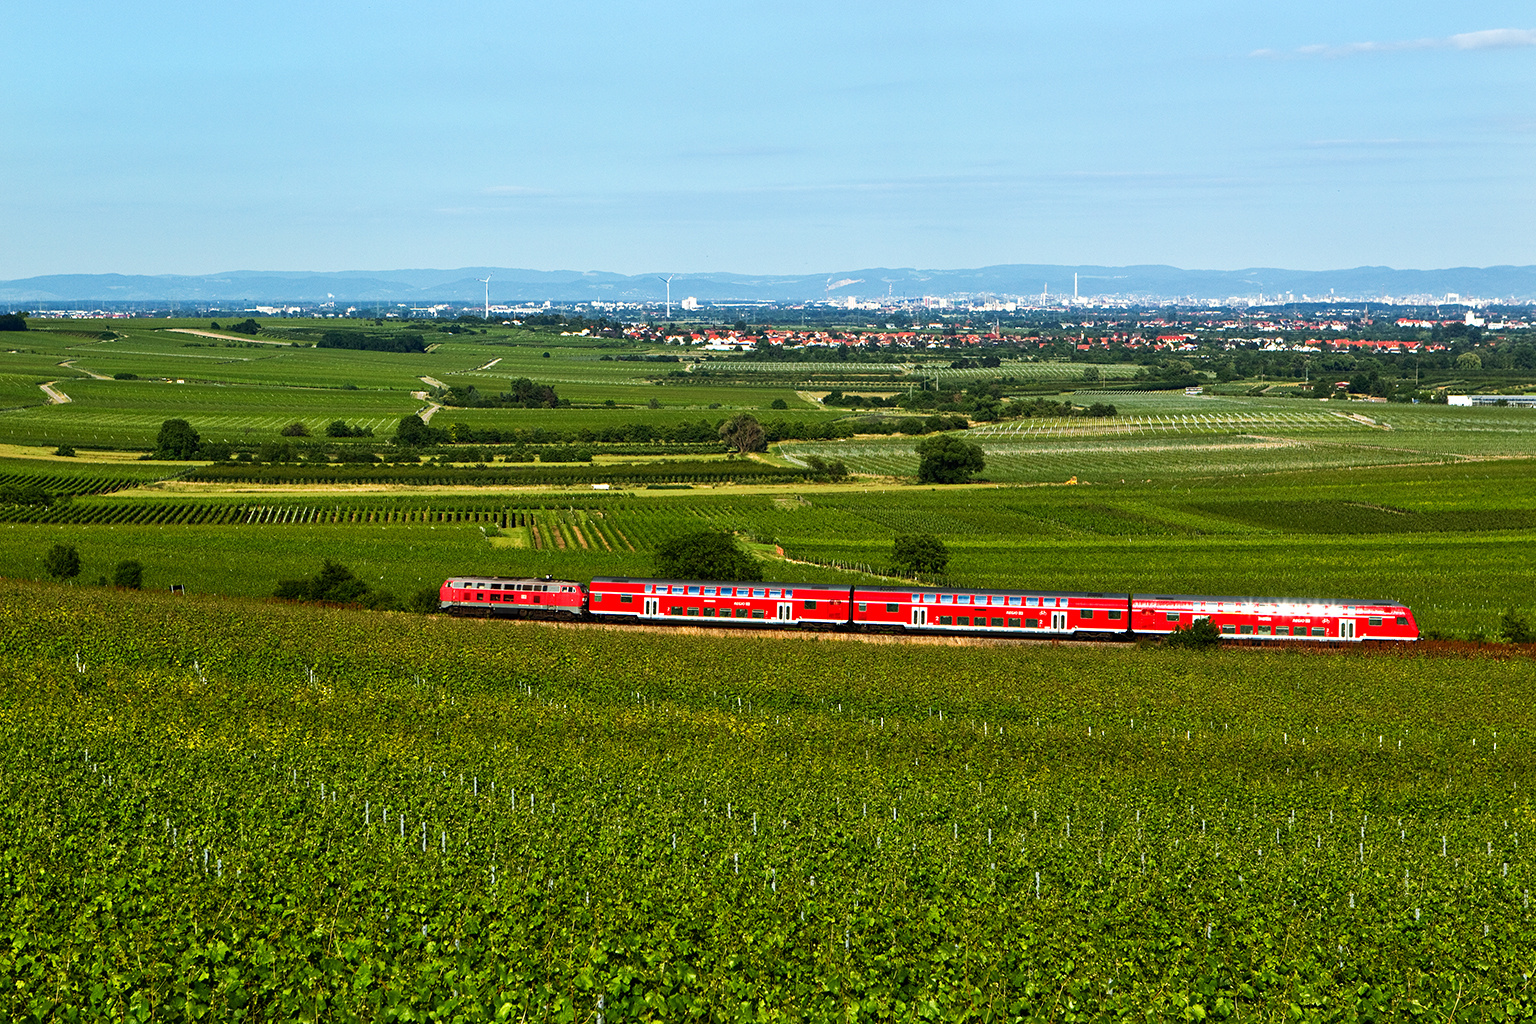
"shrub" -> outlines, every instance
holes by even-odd
[[[44,557],[44,568],[48,575],[57,580],[71,579],[79,575],[81,567],[81,560],[76,547],[55,543]]]
[[[934,575],[939,575],[946,571],[949,558],[949,553],[946,547],[936,536],[929,534],[903,535],[896,537],[893,545],[892,566],[907,572]]]
[[[116,564],[113,573],[112,584],[117,587],[136,590],[142,588],[144,567],[140,562],[133,560],[123,560]]]
[[[1194,620],[1189,627],[1177,629],[1163,640],[1164,646],[1176,648],[1207,649],[1218,646],[1220,639],[1220,633],[1209,618],[1202,617]]]
[[[1506,642],[1522,644],[1536,641],[1536,637],[1526,616],[1515,609],[1511,608],[1505,610],[1501,616],[1497,635]]]
[[[306,425],[302,421],[297,421],[282,428],[279,432],[281,436],[290,437],[307,437],[310,433]]]

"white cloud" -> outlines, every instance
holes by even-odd
[[[1314,44],[1287,51],[1263,49],[1253,51],[1249,56],[1274,58],[1283,57],[1307,57],[1340,58],[1364,54],[1427,50],[1447,50],[1468,51],[1536,47],[1536,29],[1498,28],[1458,34],[1446,37],[1388,41],[1372,41],[1343,44]]]

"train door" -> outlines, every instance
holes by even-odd
[[[911,624],[914,626],[926,626],[927,622],[927,611],[926,607],[916,606],[911,609]]]
[[[1352,619],[1339,619],[1339,639],[1352,640],[1356,638],[1356,621]]]
[[[777,606],[777,616],[779,620],[788,621],[793,618],[793,608],[791,602],[780,602]]]
[[[647,616],[655,616],[659,615],[659,598],[653,597],[647,597],[644,599],[643,614]]]
[[[1051,629],[1057,631],[1067,631],[1068,627],[1068,616],[1066,611],[1053,611],[1051,614]]]

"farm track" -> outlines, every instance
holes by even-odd
[[[256,344],[283,347],[292,347],[290,342],[254,338],[247,336],[233,336],[186,328],[166,328],[167,333],[177,333],[225,341],[247,342],[252,344]]]
[[[52,382],[42,383],[37,386],[47,395],[50,404],[60,405],[72,402],[70,396],[56,389],[57,380]]]

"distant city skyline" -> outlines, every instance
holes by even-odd
[[[8,11],[9,52],[0,70],[0,108],[11,142],[0,154],[0,280],[55,274],[207,274],[238,267],[337,270],[360,267],[522,267],[652,273],[806,274],[837,266],[971,267],[1020,263],[1326,268],[1377,265],[1410,268],[1536,264],[1536,13],[1517,2],[1328,4],[1217,8],[1184,0],[1150,6],[1111,0],[1056,6],[999,2],[722,5],[686,0],[517,6],[470,0],[447,9],[401,2],[203,6],[66,0]]]

